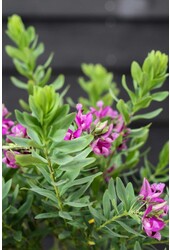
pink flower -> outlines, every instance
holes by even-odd
[[[15,155],[20,154],[19,152],[15,151],[4,151],[4,155],[6,156],[2,159],[2,162],[6,164],[8,166],[6,167],[12,168],[16,168],[20,167],[16,164]]]
[[[151,186],[146,178],[144,178],[143,184],[139,194],[142,198],[143,200],[154,201],[152,202],[156,201],[156,200],[163,192],[165,185],[164,183],[155,184],[157,183],[152,184]]]
[[[3,119],[2,122],[2,135],[8,135],[10,133],[10,129],[14,124],[14,122],[12,120],[8,119]]]
[[[6,108],[4,104],[2,104],[2,116],[3,118],[7,116],[9,113],[8,109]]]
[[[18,124],[14,126],[13,126],[11,130],[12,133],[9,134],[10,136],[23,138],[27,137],[27,132],[26,128],[21,125],[22,124]],[[7,138],[6,141],[9,142],[10,142],[10,139]]]
[[[65,137],[64,136],[64,140],[70,140],[80,137],[82,133],[82,130],[80,129],[75,130],[77,131],[71,131],[73,130],[69,129],[68,130]]]
[[[99,110],[96,110],[96,109],[92,107],[90,108],[92,113],[98,118],[94,121],[95,124],[99,122],[102,118],[109,117],[113,119],[117,117],[118,113],[115,109],[114,111],[110,106],[107,106],[103,108],[103,104],[104,105],[102,101],[98,101],[97,103],[97,107],[99,107]]]
[[[111,152],[110,148],[111,150],[112,140],[109,138],[99,138],[94,141],[93,142],[91,145],[92,148],[94,153],[98,155],[102,155],[106,156],[110,155]]]
[[[149,206],[146,210],[142,219],[142,221],[143,227],[146,233],[149,237],[154,238],[158,240],[161,240],[161,235],[159,231],[163,229],[164,228],[166,224],[162,220],[160,217],[156,217],[152,215],[149,214],[152,212],[152,206]]]
[[[79,129],[82,129],[82,131],[86,131],[90,130],[90,126],[92,122],[93,118],[92,114],[90,113],[92,112],[90,112],[85,115],[83,115],[82,104],[77,104],[76,107],[78,111],[77,115],[76,116],[75,121]]]
[[[3,103],[2,108],[2,135],[6,135],[10,133],[9,131],[10,129],[14,124],[14,122],[6,117],[10,114],[9,113],[7,109]]]

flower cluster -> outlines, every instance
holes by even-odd
[[[161,240],[161,236],[160,231],[164,228],[166,224],[163,220],[163,216],[167,215],[168,211],[168,207],[167,203],[164,199],[160,198],[160,196],[163,192],[165,185],[166,184],[161,183],[157,184],[155,183],[151,185],[149,183],[147,179],[144,179],[142,187],[140,191],[140,196],[143,202],[145,202],[146,206],[146,210],[144,213],[142,220],[143,227],[146,233],[149,237]]]
[[[28,138],[26,128],[19,124],[14,125],[14,122],[7,117],[10,115],[10,114],[4,104],[2,107],[2,135],[16,137],[24,138]],[[2,161],[10,168],[18,168],[18,166],[16,163],[15,156],[16,154],[20,154],[20,152],[16,151],[8,150],[4,150],[4,157]],[[11,141],[7,136],[6,138],[6,142],[10,143]]]
[[[117,149],[121,150],[126,148],[127,135],[129,134],[130,130],[125,126],[122,115],[121,115],[115,110],[114,110],[109,106],[104,107],[103,102],[99,101],[97,104],[98,109],[91,107],[89,112],[87,114],[83,114],[82,104],[77,104],[76,109],[77,107],[77,114],[75,119],[76,129],[74,131],[70,129],[68,130],[64,139],[67,140],[71,140],[77,138],[81,136],[83,132],[90,133],[94,135],[94,139],[91,145],[93,152],[97,155],[102,155],[106,157],[110,155],[113,142],[120,136],[122,136],[122,141],[117,147]]]

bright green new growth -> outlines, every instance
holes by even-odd
[[[11,77],[11,81],[16,87],[27,90],[29,94],[33,94],[33,86],[36,85],[42,87],[46,85],[50,80],[52,72],[52,68],[49,66],[53,58],[53,52],[44,64],[36,66],[37,59],[43,54],[44,50],[44,43],[38,43],[38,36],[35,31],[34,27],[29,27],[26,29],[20,17],[16,15],[14,15],[9,18],[7,28],[8,28],[6,32],[7,34],[16,45],[15,47],[10,45],[6,45],[6,50],[7,54],[11,57],[18,73],[26,78],[25,82],[20,80],[15,77]],[[59,77],[53,82],[50,84],[57,90],[63,86],[64,82],[64,76],[59,74]],[[19,101],[23,109],[28,109],[27,104],[22,100]]]
[[[156,117],[163,109],[159,109],[152,112],[140,115],[135,115],[135,113],[145,108],[149,107],[152,101],[162,101],[168,97],[168,91],[154,92],[153,94],[153,90],[161,87],[165,81],[168,75],[166,72],[168,64],[168,57],[164,54],[159,51],[152,51],[145,60],[142,67],[136,62],[134,61],[131,66],[131,73],[133,82],[133,86],[134,90],[132,91],[127,85],[125,76],[122,77],[122,84],[128,95],[129,95],[130,99],[126,104],[123,100],[119,100],[117,104],[117,108],[122,114],[127,125],[130,121],[134,121],[140,119],[150,119]]]
[[[88,99],[83,98],[79,98],[79,102],[83,104],[84,106],[88,108],[90,106],[96,107],[96,103],[100,100],[104,100],[102,101],[107,105],[111,106],[113,103],[113,99],[109,91],[110,88],[113,91],[115,95],[117,95],[119,91],[116,87],[116,83],[114,82],[113,81],[113,74],[107,71],[102,65],[98,64],[95,65],[91,64],[82,64],[82,70],[85,75],[90,79],[86,81],[83,77],[79,78],[79,83],[80,85],[87,94],[88,95]]]

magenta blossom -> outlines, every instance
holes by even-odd
[[[73,130],[69,129],[68,130],[65,137],[64,136],[64,140],[70,140],[80,137],[82,133],[82,130],[80,129],[75,130],[77,131],[71,131]]]
[[[166,225],[160,217],[156,217],[151,214],[151,215],[149,214],[153,212],[152,207],[153,206],[149,206],[146,210],[142,219],[142,221],[143,227],[146,233],[149,237],[154,238],[158,240],[161,240],[161,235],[159,231],[163,229],[165,226]]]
[[[103,155],[107,157],[109,154],[110,156],[111,150],[112,140],[109,138],[99,138],[94,141],[93,142],[91,145],[92,148],[94,153],[98,155]]]
[[[8,114],[9,116],[9,112],[8,109],[4,106],[6,105],[2,104],[2,116],[3,118],[7,116]]]
[[[76,116],[75,121],[79,129],[82,129],[82,131],[89,131],[91,123],[92,123],[93,117],[91,113],[92,112],[90,112],[85,115],[83,115],[82,104],[77,104],[76,107],[78,111],[77,115]]]
[[[19,152],[15,151],[4,151],[4,154],[5,156],[2,161],[4,163],[8,166],[7,167],[12,168],[16,168],[20,167],[16,164],[15,156],[18,154],[20,154]]]
[[[18,124],[14,126],[13,126],[11,130],[12,133],[8,134],[13,137],[18,137],[23,138],[27,137],[27,132],[26,128],[21,125],[22,124]],[[10,139],[7,138],[6,141],[9,142],[10,142]]]
[[[2,135],[8,135],[10,133],[10,129],[14,124],[14,122],[13,121],[9,119],[4,119],[3,117],[2,124]]]
[[[114,119],[118,116],[118,112],[115,110],[114,110],[109,106],[107,106],[103,108],[103,101],[98,101],[97,103],[97,107],[99,107],[99,110],[96,110],[96,109],[92,107],[90,108],[92,113],[95,115],[97,119],[94,122],[95,124],[99,122],[102,118],[109,117],[113,119]]]
[[[2,135],[6,135],[10,133],[10,129],[14,124],[14,122],[8,118],[6,117],[10,114],[9,112],[3,103],[2,108]]]
[[[75,118],[76,128],[75,132],[70,129],[68,130],[66,136],[65,134],[64,140],[71,140],[80,137],[84,132],[93,135],[94,139],[91,145],[94,153],[98,155],[103,155],[106,157],[111,154],[111,149],[113,143],[120,135],[122,139],[121,144],[117,146],[118,151],[126,148],[127,135],[129,134],[130,130],[125,126],[123,118],[116,110],[114,110],[109,106],[104,107],[103,101],[98,101],[97,104],[98,109],[91,107],[89,112],[87,114],[83,114],[83,109],[80,103],[76,105],[77,110],[77,114]]]
[[[113,140],[110,136],[112,131],[113,126],[112,123],[109,127],[107,132],[92,142],[91,146],[93,150],[94,153],[98,155],[103,155],[107,157],[111,152],[111,148]]]
[[[164,189],[165,185],[164,183],[155,184],[157,183],[152,184],[151,186],[146,178],[144,178],[143,184],[139,194],[143,200],[147,200],[151,202],[151,201],[154,202],[154,201],[156,202],[158,197],[162,194]]]

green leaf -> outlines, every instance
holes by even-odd
[[[30,147],[29,146],[30,139],[17,137],[9,136],[7,136],[10,140],[16,144],[16,148],[18,144],[18,146],[21,146],[26,148]]]
[[[123,238],[128,238],[128,236],[119,234],[112,231],[109,227],[105,226],[102,230],[102,232],[104,232],[112,238],[116,237]]]
[[[16,162],[18,164],[22,166],[23,167],[36,166],[36,164],[45,164],[44,161],[43,161],[38,158],[34,157],[30,154],[20,154],[15,156]]]
[[[159,92],[152,94],[151,98],[152,96],[152,100],[160,102],[164,100],[168,97],[169,93],[168,91],[163,91]]]
[[[168,166],[169,160],[169,142],[166,142],[163,147],[159,155],[159,162],[157,166],[157,169],[162,169],[167,166]]]
[[[134,246],[134,250],[142,250],[142,249],[139,242],[137,241],[136,241]]]
[[[75,202],[66,202],[63,204],[73,207],[80,208],[89,206],[93,203],[89,203]]]
[[[161,108],[160,108],[156,110],[145,114],[137,115],[131,118],[131,121],[135,121],[141,119],[151,119],[157,116],[161,113],[163,109]]]
[[[49,80],[51,76],[52,70],[52,68],[48,68],[48,69],[43,79],[44,80],[42,80],[38,82],[38,86],[39,86],[43,87],[46,83],[47,85],[47,83]]]
[[[67,212],[63,211],[59,211],[59,216],[64,219],[69,220],[73,220],[72,216]]]
[[[15,77],[12,77],[10,78],[13,84],[17,87],[21,89],[23,89],[27,90],[28,88],[27,84],[19,80]]]
[[[131,206],[135,199],[135,195],[132,183],[130,182],[129,182],[126,187],[126,195],[128,203],[128,210],[129,210]]]
[[[142,235],[133,229],[123,222],[121,221],[116,220],[115,222],[117,223],[122,227],[128,232],[135,235],[140,236],[145,238],[146,237]]]
[[[128,124],[130,120],[129,112],[127,104],[121,99],[120,99],[116,106],[119,111],[122,115],[126,125],[127,124]]]
[[[12,204],[14,204],[17,198],[19,191],[19,185],[17,184],[14,190],[12,200]]]
[[[51,184],[52,180],[51,182],[50,174],[45,170],[45,167],[40,167],[36,166],[37,168],[42,174],[48,183]]]
[[[39,57],[44,51],[44,44],[42,43],[41,42],[33,52],[35,58]]]
[[[137,62],[134,61],[131,65],[131,73],[132,77],[134,80],[135,81],[136,81],[139,85],[142,79],[142,70],[140,66]]]
[[[82,136],[73,140],[67,141],[63,141],[57,144],[57,150],[60,152],[69,153],[73,153],[83,150],[86,146],[90,145],[91,141],[93,140],[93,136],[89,135],[84,135],[86,136]]]
[[[149,127],[152,125],[151,123],[143,127],[135,129],[131,129],[130,132],[130,137],[141,138],[145,136],[148,131]]]
[[[23,100],[21,99],[19,99],[19,103],[21,107],[25,110],[29,112],[31,112],[31,111],[28,104]]]
[[[103,196],[103,203],[102,201],[103,207],[103,211],[104,215],[108,220],[110,218],[111,206],[109,197],[108,190],[106,190]]]
[[[61,240],[63,240],[69,237],[70,237],[71,233],[72,232],[66,231],[64,231],[58,235],[58,238]]]
[[[123,183],[119,177],[117,177],[116,180],[116,188],[117,194],[120,200],[121,201],[122,201],[126,210],[128,209],[128,203],[126,195],[126,190]]]
[[[24,118],[23,113],[22,114],[19,110],[15,110],[15,115],[18,122],[24,126],[26,125]]]
[[[72,161],[60,166],[60,168],[61,170],[74,172],[73,174],[75,175],[74,178],[78,176],[80,170],[86,166],[89,165],[95,161],[95,158],[92,157],[86,158],[92,150],[90,147],[84,150],[79,154],[75,157],[74,157]]]
[[[118,214],[117,202],[117,198],[114,182],[115,181],[111,178],[109,182],[108,188],[110,200],[111,200],[112,204]]]
[[[31,187],[31,189],[30,190],[40,195],[50,199],[51,200],[56,203],[57,206],[58,202],[58,201],[55,195],[52,191],[37,187]]]
[[[12,58],[15,58],[20,60],[23,61],[25,60],[24,53],[17,48],[7,45],[5,48],[6,50],[6,52],[8,55],[9,56]]]
[[[50,212],[48,213],[42,213],[35,216],[35,219],[45,219],[54,218],[58,218],[59,217],[58,212]]]
[[[124,74],[122,77],[122,85],[128,94],[133,104],[135,102],[136,98],[135,93],[132,92],[128,87],[126,83],[126,78]]]
[[[42,143],[40,135],[37,131],[37,129],[36,131],[34,127],[34,129],[28,128],[27,129],[27,133],[30,138],[37,144],[41,147],[43,146],[43,143]]]
[[[12,179],[9,180],[5,183],[3,184],[2,189],[2,200],[6,197],[7,197],[8,194],[10,190],[12,183]]]
[[[27,198],[25,202],[18,210],[18,214],[16,216],[16,221],[21,220],[29,211],[32,205],[33,199],[33,195],[30,193],[28,193]]]
[[[133,112],[136,112],[140,110],[141,109],[147,108],[150,104],[152,100],[152,97],[150,96],[146,97],[141,98],[143,99],[138,99],[140,100],[136,103],[135,103],[133,108]]]
[[[15,231],[13,234],[14,239],[19,242],[22,240],[22,232],[20,231]]]
[[[51,53],[47,60],[43,66],[45,68],[47,68],[51,63],[54,56],[54,53]]]
[[[62,74],[58,76],[56,80],[52,83],[50,84],[55,88],[53,89],[58,90],[63,87],[65,80],[64,74],[63,76]]]

